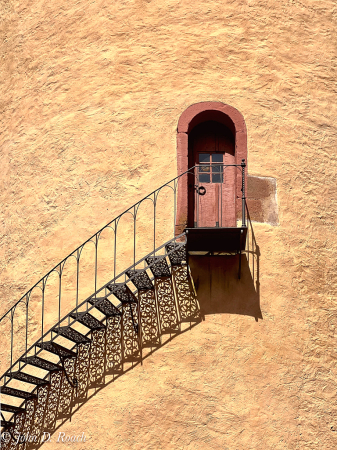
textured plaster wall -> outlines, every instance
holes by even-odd
[[[334,1],[297,0],[201,1],[76,1],[1,0],[1,99],[0,103],[1,185],[1,311],[7,310],[38,278],[111,218],[176,174],[176,128],[179,115],[192,103],[210,100],[231,104],[243,114],[247,123],[249,174],[277,179],[278,226],[254,223],[254,229],[260,250],[260,302],[263,319],[257,322],[250,316],[227,313],[207,315],[201,324],[172,341],[144,363],[96,395],[61,430],[76,434],[85,432],[90,439],[76,448],[105,449],[336,449],[336,278],[336,112],[336,6]]]

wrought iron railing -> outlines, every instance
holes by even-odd
[[[151,267],[146,261],[149,257],[168,254],[164,244],[170,241],[174,243],[183,242],[185,238],[184,233],[176,235],[178,192],[184,184],[188,185],[190,179],[196,180],[198,168],[194,166],[155,190],[111,221],[77,248],[54,267],[30,289],[0,318],[1,354],[2,359],[1,370],[6,372],[0,379],[6,378],[6,374],[21,367],[23,357],[36,349],[37,342],[42,343],[46,338],[53,339],[53,334],[57,328],[65,324],[69,325],[77,319],[71,319],[71,314],[91,310],[89,299],[106,295],[109,283],[131,282],[133,277],[126,277],[127,272],[134,269]],[[221,173],[225,173],[226,167],[234,167],[240,170],[242,175],[242,226],[246,226],[245,211],[245,160],[239,165],[221,165]],[[199,184],[196,189],[201,189]],[[148,256],[140,258],[144,254]]]

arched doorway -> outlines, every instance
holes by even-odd
[[[233,164],[240,165],[243,159],[247,164],[247,134],[245,122],[241,113],[231,106],[218,102],[203,102],[189,106],[181,115],[178,123],[177,136],[177,150],[178,172],[179,176],[195,165],[204,166],[198,169],[195,178],[192,182],[189,175],[183,176],[179,179],[176,227],[176,234],[181,233],[186,227],[191,228],[196,226],[229,228],[236,226],[237,220],[241,217],[242,205],[241,193],[242,183],[242,172],[234,167],[228,167],[221,173],[221,164]],[[201,195],[196,196],[196,190],[202,185]],[[207,206],[207,193],[213,206]],[[245,180],[248,175],[245,171]]]
[[[236,178],[235,157],[235,139],[231,130],[225,125],[216,121],[209,120],[196,125],[188,136],[188,163],[189,167],[195,166],[194,179],[189,181],[188,194],[188,227],[236,227],[235,194],[236,189],[235,182]]]

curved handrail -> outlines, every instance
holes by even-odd
[[[77,319],[70,320],[71,314],[77,312],[82,306],[87,305],[86,312],[89,312],[101,303],[102,303],[105,297],[104,297],[96,302],[92,306],[88,307],[90,299],[95,298],[102,290],[106,290],[108,285],[115,283],[122,277],[125,276],[125,283],[131,282],[136,276],[129,277],[126,280],[126,273],[146,261],[146,259],[166,247],[167,244],[174,242],[180,244],[183,237],[186,243],[186,234],[183,233],[166,242],[159,247],[152,251],[132,265],[120,273],[119,275],[103,285],[98,291],[92,294],[64,316],[61,320],[56,323],[41,337],[34,342],[11,366],[0,378],[0,381],[8,376],[11,372],[13,367],[20,362],[20,360],[31,352],[35,347],[35,351],[37,344],[42,343],[47,336],[51,333],[51,342],[58,336],[53,337],[52,332],[60,326],[64,321],[68,319],[68,327],[75,323]],[[150,269],[157,263],[153,262],[150,264],[144,264],[144,270]],[[168,256],[176,250],[174,249],[170,251],[165,251],[164,257]],[[120,309],[122,304],[121,302],[115,307]],[[85,336],[89,335],[91,331],[89,330]],[[133,289],[133,293],[137,293],[137,290]],[[150,277],[151,281],[155,278],[154,277]],[[42,352],[42,349],[38,352]],[[23,365],[20,369],[25,366]],[[38,353],[35,353],[36,356]]]
[[[36,287],[47,277],[54,271],[57,271],[57,268],[61,266],[66,260],[72,256],[81,249],[82,249],[84,245],[90,241],[98,235],[105,229],[110,226],[113,222],[117,221],[125,214],[129,212],[137,206],[139,207],[141,203],[163,188],[167,186],[171,183],[177,180],[186,174],[191,173],[192,170],[198,166],[193,166],[178,176],[172,179],[155,190],[133,205],[113,219],[104,226],[98,231],[80,245],[63,259],[57,264],[38,281],[0,318],[0,322],[26,297],[28,293]],[[222,165],[228,167],[234,166],[239,168],[246,164],[236,165],[226,165],[218,163],[215,165]]]
[[[144,201],[163,188],[167,186],[174,181],[178,180],[179,178],[188,173],[196,167],[194,166],[189,169],[183,173],[164,184],[152,192],[120,214],[109,222],[99,230],[70,253],[50,270],[25,293],[0,319],[0,322],[25,298],[29,292],[33,290],[36,287],[47,277],[54,271],[57,271],[57,268],[61,266],[67,259],[83,248],[83,246],[94,238],[114,222],[119,220],[123,215],[128,213],[137,206],[139,206]]]
[[[137,215],[139,212],[141,204],[147,200],[151,201],[153,208],[153,251],[155,256],[156,250],[156,212],[157,204],[160,192],[165,188],[170,188],[174,203],[172,236],[175,237],[175,231],[177,211],[177,196],[179,181],[183,176],[191,174],[194,176],[198,166],[195,165],[176,177],[167,182],[134,204],[105,225],[64,258],[57,264],[38,281],[0,318],[0,326],[5,318],[9,318],[10,322],[10,367],[13,367],[13,362],[14,334],[14,320],[16,309],[20,304],[24,304],[26,317],[26,330],[24,338],[14,336],[18,339],[22,339],[16,347],[23,348],[20,351],[22,358],[22,353],[27,353],[34,345],[28,345],[28,326],[30,326],[28,318],[30,300],[35,288],[41,289],[41,320],[39,326],[41,330],[40,338],[43,339],[46,333],[44,333],[45,323],[45,294],[48,278],[54,271],[58,277],[59,288],[57,317],[55,319],[56,325],[62,322],[61,315],[62,283],[62,277],[65,265],[70,258],[74,257],[76,262],[76,301],[76,305],[73,311],[85,303],[85,299],[79,306],[79,271],[82,252],[85,246],[90,242],[94,244],[95,255],[92,265],[94,269],[94,290],[96,296],[102,289],[106,289],[107,283],[102,287],[98,289],[98,242],[103,231],[109,228],[113,231],[114,245],[113,266],[113,280],[120,278],[126,271],[122,272],[116,277],[117,257],[117,234],[120,222],[123,216],[130,214],[133,221],[133,265],[129,267],[136,267],[136,235]],[[245,201],[244,186],[244,176],[245,162],[243,161],[241,165],[216,163],[216,165],[221,165],[224,170],[228,167],[235,167],[242,170],[242,200]],[[165,225],[165,235],[166,231],[167,225]]]

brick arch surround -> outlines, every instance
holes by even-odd
[[[220,102],[201,102],[190,106],[183,112],[178,121],[177,134],[177,155],[178,175],[188,170],[188,135],[195,126],[203,122],[211,120],[219,122],[225,125],[232,131],[235,138],[235,158],[236,164],[241,164],[242,158],[247,162],[247,133],[245,121],[241,113],[233,107]],[[177,234],[181,233],[187,226],[188,212],[188,178],[184,176],[179,179],[178,190],[176,229]],[[238,169],[236,183],[236,197],[241,196],[241,172]],[[241,200],[237,198],[236,210],[237,216],[241,210]],[[248,170],[246,170],[245,182],[247,176]]]

